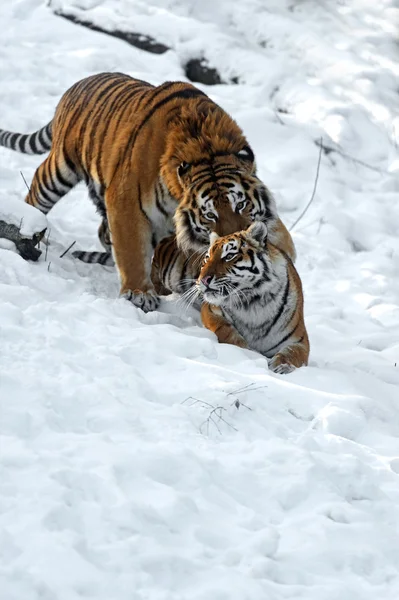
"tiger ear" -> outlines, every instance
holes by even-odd
[[[246,231],[247,235],[252,239],[259,243],[259,244],[264,245],[266,241],[267,237],[267,227],[265,223],[261,221],[256,221],[250,225],[250,226]]]
[[[210,234],[209,238],[210,240],[210,246],[212,246],[215,242],[220,237],[216,232],[212,231]]]

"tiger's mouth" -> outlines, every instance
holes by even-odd
[[[222,286],[208,287],[207,289],[203,289],[203,285],[202,287],[201,284],[197,284],[197,287],[200,291],[204,300],[209,303],[215,304],[219,304],[223,302],[231,296],[232,290],[229,290],[228,287],[221,285]]]

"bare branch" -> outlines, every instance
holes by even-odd
[[[76,239],[60,256],[60,258],[63,258],[75,244],[76,243]]]
[[[242,388],[237,389],[227,393],[227,397],[248,391],[254,391],[268,387],[267,385],[263,385],[255,387],[251,387],[257,384],[253,383],[250,383]]]
[[[45,262],[47,262],[48,249],[49,243],[49,239],[51,230],[50,228],[47,236],[46,248],[45,253]]]
[[[319,144],[318,142],[318,144],[320,148],[319,152],[318,161],[315,180],[312,194],[310,199],[308,203],[305,208],[289,229],[290,233],[293,229],[298,223],[306,213],[311,204],[312,203],[315,196],[319,174],[320,167],[321,161],[321,156],[323,148],[323,139],[321,136]]]
[[[22,171],[20,171],[21,176],[28,190],[29,192],[30,190],[30,189],[27,183]]]
[[[316,140],[315,142],[317,146],[322,146],[322,148],[327,154],[333,152],[337,153],[343,157],[348,159],[355,163],[360,165],[370,170],[383,174],[392,175],[389,171],[376,167],[366,162],[356,158],[352,156],[337,148],[331,146],[327,146],[320,141]]]
[[[199,430],[201,434],[203,429],[206,424],[207,430],[207,436],[209,433],[209,423],[213,423],[221,435],[222,433],[218,425],[219,422],[222,422],[235,431],[239,431],[235,427],[228,422],[222,415],[223,411],[226,412],[225,408],[221,406],[215,406],[210,412],[207,418],[200,426]],[[215,417],[219,420],[217,422],[214,417]],[[204,403],[207,404],[209,403]]]

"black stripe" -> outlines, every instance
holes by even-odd
[[[265,213],[266,219],[269,219],[273,217],[273,215],[269,207],[270,203],[270,200],[268,195],[265,189],[260,189],[260,194],[261,198],[264,203],[265,207]]]
[[[25,143],[26,141],[30,136],[26,134],[23,135],[22,134],[18,142],[18,146],[21,152],[25,152]]]
[[[41,174],[42,178],[42,182],[47,190],[49,192],[57,195],[59,193],[50,185],[49,180],[52,184],[51,173],[51,169],[49,161],[47,159],[47,161],[43,163],[42,172]]]
[[[73,183],[71,183],[64,178],[61,172],[57,161],[55,161],[55,175],[57,180],[59,184],[66,188],[70,189],[73,187]]]
[[[109,112],[117,114],[120,108],[126,103],[125,108],[129,106],[131,100],[138,92],[142,91],[142,86],[135,83],[125,87],[124,93],[122,93],[114,99],[109,107]],[[118,125],[120,120],[119,116],[115,124]]]
[[[104,252],[99,258],[99,264],[104,265],[111,257],[111,253],[108,253]]]
[[[179,257],[179,252],[177,251],[176,250],[174,254],[172,254],[172,258],[171,262],[167,265],[166,270],[165,277],[169,277],[171,278],[173,271],[173,269]]]
[[[119,115],[114,125],[115,131],[116,131],[120,123],[127,111],[131,106],[130,101],[138,92],[143,91],[141,87],[135,86],[130,92],[129,94],[123,97],[123,101],[115,108],[115,114],[120,110]],[[135,109],[137,110],[140,102],[135,104]],[[144,92],[140,100],[142,100],[146,95]],[[125,102],[125,106],[120,106]],[[144,91],[147,93],[147,90]]]
[[[38,133],[40,132],[36,132],[36,133],[30,136],[29,143],[31,149],[34,154],[38,154],[39,152],[36,141],[37,141]]]
[[[166,217],[169,215],[161,204],[159,199],[158,188],[157,190],[157,185],[155,185],[155,197],[156,205],[159,211]]]
[[[106,122],[108,126],[110,121],[114,119],[114,115],[117,110],[116,106],[120,106],[124,104],[128,95],[130,101],[142,87],[134,85],[133,93],[128,93],[131,92],[130,88],[126,85],[126,81],[123,81],[121,85],[114,86],[110,94],[104,100],[102,109],[97,113],[95,121],[91,124],[92,130],[90,136],[90,145],[94,144],[94,140],[97,133],[96,128],[106,110],[107,113]],[[107,135],[107,128],[103,125],[103,133],[101,141],[98,146],[97,150],[96,165],[96,170],[101,184],[104,184],[102,173],[102,154],[103,148]],[[108,103],[108,99],[115,93],[115,97],[109,105]],[[114,125],[114,131],[116,131],[119,124],[119,119]],[[118,94],[121,88],[125,88],[125,93]],[[130,106],[128,102],[126,106]]]
[[[12,133],[8,142],[11,147],[11,148],[15,150],[15,145],[17,138],[18,140],[19,134],[17,133]]]
[[[197,244],[202,242],[196,237],[191,224],[190,219],[189,212],[185,210],[185,212],[180,213],[179,220],[179,227],[180,231],[184,231],[184,238],[189,240],[192,244]],[[195,219],[194,222],[195,224]]]
[[[51,188],[49,187],[52,193],[56,194],[60,197],[64,195],[64,194],[63,190],[59,190],[53,176],[55,175],[51,164],[47,160],[48,168],[48,176],[52,186]]]
[[[102,89],[96,99],[96,108],[88,115],[93,119],[92,126],[95,129],[92,129],[90,137],[90,142],[92,142],[97,132],[95,128],[97,126],[100,119],[104,111],[104,110],[108,109],[107,102],[110,96],[117,92],[120,87],[124,87],[127,83],[125,81],[117,83],[113,81]]]
[[[140,210],[144,216],[148,223],[149,223],[152,225],[150,220],[148,216],[145,212],[143,208],[141,196],[141,188],[139,183],[138,185],[138,201]]]
[[[44,132],[45,128],[43,128],[39,130],[37,134],[37,138],[42,148],[46,149],[47,147],[47,143],[44,139]]]
[[[71,106],[70,108],[74,107],[75,109],[72,113],[70,119],[68,123],[68,129],[73,127],[80,116],[86,110],[86,106],[88,99],[92,95],[96,92],[103,82],[109,78],[109,72],[104,74],[98,75],[93,77],[93,81],[87,84],[87,80],[83,80],[82,92],[78,95],[72,92],[71,95],[70,102]],[[85,99],[86,101],[82,104],[80,101],[83,94],[86,98]],[[72,87],[70,91],[71,93],[73,88]]]
[[[73,163],[65,149],[65,145],[64,144],[63,151],[63,157],[68,168],[76,175],[76,171],[74,163]]]
[[[287,334],[276,344],[271,348],[268,348],[267,353],[271,352],[282,344],[293,335],[298,326],[298,324],[296,324],[294,328]]]
[[[45,142],[46,146],[47,149],[51,148],[52,136],[52,122],[50,122],[45,128],[44,130],[49,140],[48,142]]]
[[[47,191],[43,188],[42,184],[38,179],[37,184],[40,196],[39,197],[39,204],[40,202],[40,197],[42,198],[48,203],[52,205],[56,203],[56,199],[54,202],[47,194]]]
[[[162,93],[177,84],[175,83],[177,82],[166,82],[156,87],[152,94],[150,94],[147,102],[143,108],[146,108]]]
[[[264,335],[265,338],[270,332],[272,328],[273,328],[280,318],[283,312],[286,305],[289,293],[290,287],[290,281],[288,277],[287,276],[287,281],[284,293],[280,307],[272,322],[266,331],[263,335]]]

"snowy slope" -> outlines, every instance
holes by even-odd
[[[167,301],[159,312],[146,315],[117,297],[118,285],[114,270],[81,264],[62,252],[76,239],[76,248],[96,248],[97,218],[83,187],[78,187],[49,213],[50,245],[38,263],[27,263],[12,251],[0,249],[0,600],[74,600],[93,597],[97,600],[395,600],[399,597],[399,163],[398,64],[394,36],[399,7],[395,0],[339,2],[266,2],[100,1],[58,2],[78,13],[83,4],[88,15],[155,36],[173,49],[163,55],[152,55],[54,16],[41,0],[0,2],[2,41],[0,48],[0,126],[23,132],[33,131],[50,120],[61,93],[77,79],[102,70],[118,70],[155,82],[183,78],[183,61],[202,52],[225,76],[240,76],[240,85],[210,87],[206,91],[238,120],[256,151],[260,174],[275,194],[285,223],[293,223],[311,196],[318,156],[317,139],[370,166],[365,166],[335,152],[323,154],[315,200],[294,231],[305,294],[306,319],[311,343],[311,365],[285,377],[268,374],[266,360],[254,353],[222,345],[179,307]],[[26,191],[20,170],[29,182],[41,158],[21,155],[0,148],[0,200],[21,201]]]

